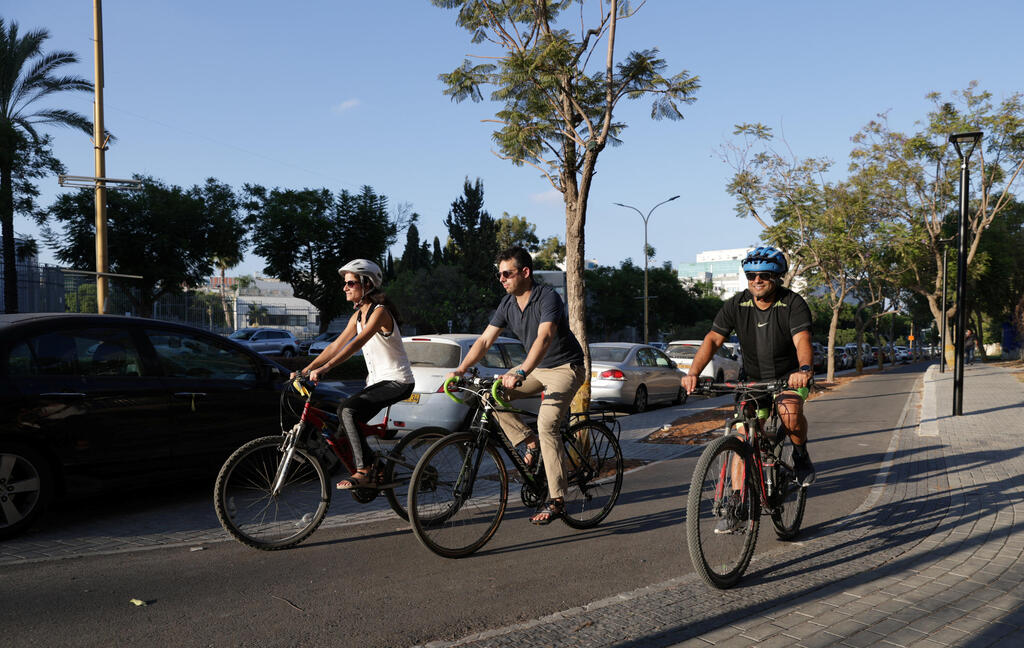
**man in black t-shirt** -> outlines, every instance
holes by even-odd
[[[582,347],[570,329],[564,302],[550,286],[533,282],[532,257],[522,247],[513,247],[498,254],[498,278],[506,292],[483,334],[475,342],[458,367],[449,376],[461,377],[482,358],[504,329],[509,328],[523,343],[528,355],[520,366],[507,372],[501,379],[506,392],[513,399],[544,393],[537,419],[537,436],[515,414],[500,411],[496,416],[503,430],[514,445],[526,440],[524,460],[530,467],[536,464],[538,439],[548,485],[549,499],[548,504],[530,519],[533,524],[545,525],[561,517],[564,511],[564,498],[568,485],[564,467],[563,449],[558,428],[576,392],[585,380],[585,367]]]
[[[778,395],[776,399],[781,420],[794,447],[794,468],[799,482],[806,487],[815,479],[814,469],[806,448],[807,422],[803,412],[803,404],[808,394],[808,386],[813,376],[813,351],[811,343],[811,314],[804,299],[781,285],[781,278],[789,268],[783,252],[766,246],[756,248],[741,262],[748,281],[748,288],[730,299],[721,308],[681,384],[690,393],[695,389],[699,375],[718,349],[735,329],[742,351],[745,372],[752,381],[765,381],[786,378],[791,389]],[[715,533],[731,533],[730,520],[724,520]]]

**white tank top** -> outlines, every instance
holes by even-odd
[[[371,337],[362,348],[364,359],[368,372],[366,384],[370,385],[386,381],[396,381],[402,383],[414,383],[415,379],[401,337],[399,328],[392,315],[393,329],[388,335],[381,331]],[[364,327],[361,317],[357,316],[357,334],[362,332]],[[378,305],[373,305],[368,312],[368,317]]]

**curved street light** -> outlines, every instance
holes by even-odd
[[[649,210],[646,216],[638,209],[635,207],[617,202],[612,204],[622,207],[632,209],[640,215],[644,223],[644,247],[643,251],[644,263],[644,335],[643,340],[645,345],[649,343],[648,332],[648,247],[648,222],[654,210],[658,207],[666,203],[674,200],[680,197],[680,195],[676,195],[657,204]]]

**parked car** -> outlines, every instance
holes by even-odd
[[[746,373],[743,366],[743,360],[742,349],[738,341],[729,341],[722,344],[726,348],[731,352],[733,357],[739,364],[738,380],[746,380]]]
[[[813,369],[816,374],[826,369],[827,361],[827,347],[817,342],[812,342],[812,347]]]
[[[835,361],[834,364],[835,370],[845,370],[853,367],[853,359],[844,347],[835,347],[834,352]]]
[[[635,412],[645,411],[650,403],[663,402],[679,404],[685,401],[687,396],[680,383],[681,375],[673,361],[665,354],[653,346],[633,343],[596,343],[590,345],[591,365],[591,403],[597,407],[614,407],[627,406]]]
[[[717,382],[739,380],[740,364],[735,354],[723,345],[712,357],[710,361],[701,372],[701,376],[713,378]],[[677,340],[669,343],[666,352],[669,358],[675,362],[681,371],[686,372],[689,368],[695,355],[703,340]]]
[[[896,346],[894,349],[894,358],[893,362],[900,363],[908,363],[912,361],[912,356],[908,347],[902,346]]]
[[[230,340],[192,327],[143,318],[55,313],[0,315],[0,481],[10,488],[0,509],[0,537],[12,536],[24,530],[39,516],[49,502],[67,492],[86,492],[128,480],[143,486],[168,480],[173,484],[191,475],[212,477],[229,454],[246,441],[279,431],[279,392],[289,370]],[[331,401],[331,390],[325,388],[321,396]]]
[[[443,431],[458,431],[472,411],[467,406],[455,402],[442,391],[445,376],[456,369],[477,338],[477,334],[440,334],[403,337],[403,344],[410,361],[416,382],[413,394],[406,400],[392,405],[388,425],[390,429],[404,430],[426,428],[439,428]],[[481,376],[496,376],[520,365],[527,356],[521,341],[501,335],[475,367]],[[514,401],[517,408],[536,412],[540,402],[540,397]],[[370,422],[379,424],[385,416],[383,412]]]
[[[313,337],[298,340],[298,355],[308,355],[310,347],[313,343],[321,341],[334,334],[332,331],[328,331]]]
[[[291,357],[297,354],[299,344],[291,332],[281,329],[257,327],[240,329],[230,334],[229,338],[263,355],[273,355]]]
[[[316,356],[325,350],[327,346],[334,342],[341,333],[341,331],[335,331],[333,332],[326,332],[317,337],[308,349],[308,355]]]

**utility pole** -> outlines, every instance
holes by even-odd
[[[105,135],[103,116],[103,57],[101,0],[94,0],[93,24],[94,30],[94,130],[93,139],[95,155],[95,233],[97,309],[99,314],[104,314],[107,294],[107,279],[106,274],[109,270],[107,252],[106,186],[105,181],[105,152],[107,145],[107,139]]]

